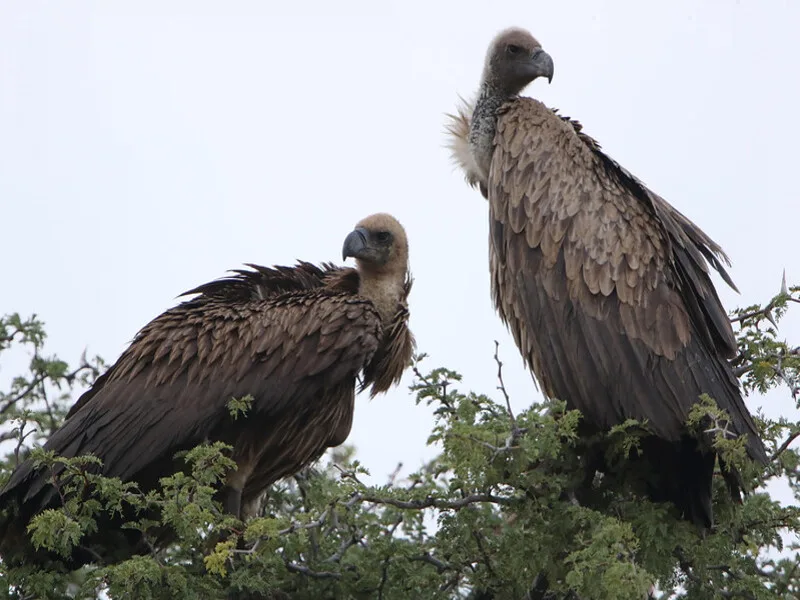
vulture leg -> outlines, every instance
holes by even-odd
[[[242,491],[230,485],[226,485],[221,491],[223,508],[226,512],[240,519],[241,508]]]
[[[637,462],[642,462],[650,475],[647,485],[649,498],[654,502],[672,502],[686,519],[702,528],[712,528],[712,480],[715,461],[715,453],[702,451],[695,439],[685,436],[678,442],[671,442],[653,437],[646,438],[642,443],[643,454],[638,457],[630,457]]]

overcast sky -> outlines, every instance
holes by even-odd
[[[465,388],[494,393],[493,339],[499,340],[515,407],[522,408],[538,397],[512,341],[494,313],[489,296],[487,204],[451,165],[443,136],[444,114],[476,89],[487,45],[497,31],[512,24],[530,29],[555,60],[553,85],[537,81],[526,92],[580,121],[612,156],[709,233],[731,255],[739,296],[715,278],[727,308],[763,301],[778,292],[783,268],[790,282],[800,282],[797,181],[800,98],[798,70],[800,3],[760,0],[672,1],[668,3],[574,1],[338,2],[61,1],[3,0],[0,5],[0,312],[38,313],[47,323],[49,350],[74,363],[84,348],[113,362],[143,324],[174,304],[176,295],[244,263],[287,264],[297,259],[339,262],[343,238],[362,217],[382,210],[396,215],[408,230],[415,285],[411,298],[412,327],[431,367],[445,365],[465,374]],[[409,471],[434,453],[424,445],[432,423],[428,409],[416,405],[404,386],[372,401],[359,399],[351,438],[364,462],[381,481],[401,459]],[[747,402],[774,415],[794,410],[785,389]],[[786,319],[783,335],[800,344],[800,314]],[[24,363],[6,359],[0,370],[2,384]]]

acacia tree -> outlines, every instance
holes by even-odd
[[[233,465],[223,444],[202,445],[186,454],[187,470],[162,480],[159,488],[145,493],[135,485],[90,474],[93,458],[62,459],[35,449],[32,454],[45,465],[67,465],[56,479],[64,506],[38,515],[28,527],[35,545],[66,554],[104,513],[132,507],[141,518],[128,523],[151,540],[152,553],[113,564],[92,565],[70,574],[54,564],[47,567],[0,565],[2,592],[9,598],[309,598],[419,598],[641,600],[646,597],[793,599],[800,597],[800,509],[782,506],[762,489],[774,477],[786,480],[796,500],[800,497],[800,457],[793,442],[800,436],[800,422],[757,418],[771,461],[763,470],[746,465],[742,442],[724,438],[725,417],[707,397],[692,412],[688,426],[717,430],[717,449],[728,461],[740,467],[754,491],[739,505],[732,503],[720,477],[715,477],[714,504],[717,526],[706,536],[678,517],[669,505],[649,503],[628,477],[599,476],[578,503],[575,491],[585,476],[581,459],[587,443],[576,434],[580,415],[556,400],[537,403],[514,415],[502,378],[502,361],[495,355],[498,388],[489,396],[459,389],[460,375],[445,368],[428,369],[423,355],[416,357],[411,391],[416,401],[436,407],[429,443],[439,443],[442,452],[421,470],[401,478],[397,472],[382,486],[364,484],[365,471],[349,448],[336,449],[325,463],[272,486],[258,517],[244,524],[224,514],[213,498],[214,487]],[[59,425],[77,390],[90,384],[105,367],[100,359],[82,359],[76,369],[46,354],[42,321],[13,314],[0,319],[0,352],[27,351],[31,356],[29,371],[13,379],[8,391],[0,393],[0,417],[7,454],[1,468],[3,482],[32,445],[40,443]],[[733,311],[740,351],[733,363],[747,393],[763,393],[774,387],[786,388],[796,404],[800,399],[800,349],[780,339],[777,324],[791,305],[800,302],[800,289],[783,287],[767,304]],[[609,432],[602,440],[618,450],[614,473],[624,473],[627,453],[635,447],[646,425],[630,421]],[[232,399],[230,411],[247,419],[248,398]],[[168,545],[158,544],[164,526],[176,534]]]

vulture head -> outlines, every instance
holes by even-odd
[[[355,258],[360,270],[380,274],[387,274],[391,272],[406,272],[408,260],[408,244],[404,228],[394,217],[385,213],[377,213],[369,216],[361,220],[353,231],[349,233],[344,242],[342,252],[343,260],[349,257]]]
[[[538,77],[546,77],[549,83],[552,79],[554,70],[553,60],[542,48],[540,43],[526,30],[513,27],[501,31],[490,44],[486,57],[483,75],[484,83],[506,96],[513,96],[518,94],[530,83]]]
[[[479,187],[483,195],[487,197],[486,185],[492,153],[498,109],[506,102],[518,96],[527,85],[537,78],[542,77],[552,80],[554,69],[553,60],[542,48],[540,43],[526,30],[514,27],[502,31],[495,36],[488,49],[476,102],[462,102],[455,115],[449,114],[446,130],[454,163],[462,169],[470,186]]]
[[[404,227],[392,216],[385,213],[377,213],[362,219],[344,241],[342,253],[344,258],[355,257],[360,277],[359,293],[373,301],[384,322],[388,322],[396,312],[398,303],[407,293],[406,287],[408,276],[408,243]]]

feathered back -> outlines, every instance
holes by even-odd
[[[235,507],[254,501],[268,485],[314,461],[329,447],[343,443],[351,429],[357,375],[363,373],[364,385],[372,385],[372,395],[387,390],[409,366],[414,343],[408,327],[407,296],[411,286],[409,277],[392,320],[384,324],[372,300],[360,294],[359,270],[301,262],[295,267],[252,267],[185,292],[198,295],[168,310],[143,327],[120,357],[73,406],[63,426],[48,439],[45,448],[68,458],[92,453],[103,461],[101,474],[138,482],[146,490],[177,468],[172,456],[207,440],[221,440],[232,445],[237,468],[227,481],[240,495]],[[24,526],[34,513],[59,503],[48,473],[37,470],[28,459],[18,467],[0,494],[0,501],[18,514],[3,525],[14,530],[0,540],[0,549],[7,553],[24,539]],[[254,399],[245,419],[232,419],[227,402],[248,395]]]
[[[696,225],[604,153],[596,141],[583,132],[581,124],[531,98],[512,97],[488,114],[462,105],[447,128],[454,160],[463,167],[468,184],[478,186],[490,205],[490,267],[494,304],[545,393],[581,411],[589,428],[607,429],[630,418],[646,421],[653,436],[649,458],[662,479],[654,499],[674,501],[686,517],[705,526],[711,525],[711,474],[716,457],[707,442],[686,441],[688,412],[704,392],[731,416],[730,432],[748,437],[748,452],[755,461],[768,460],[755,424],[744,403],[738,383],[727,361],[737,350],[734,332],[709,275],[709,264],[735,289],[723,265],[729,261],[720,247]],[[489,150],[471,143],[472,118],[479,113],[479,129],[493,131]],[[489,155],[488,168],[478,170],[472,152]],[[737,474],[724,470],[732,490],[737,484]]]
[[[231,271],[235,275],[217,279],[184,292],[180,297],[199,293],[204,299],[219,299],[234,302],[270,298],[285,293],[309,290],[323,286],[330,276],[345,271],[354,273],[354,269],[347,269],[335,266],[331,263],[324,263],[319,267],[311,263],[299,261],[295,267],[280,266],[266,267],[250,263],[245,264],[253,270],[238,269]]]

